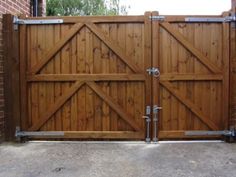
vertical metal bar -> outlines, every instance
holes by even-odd
[[[162,107],[157,107],[159,106],[155,105],[153,107],[153,119],[154,129],[153,138],[153,142],[157,142],[158,140],[157,136],[158,128],[158,113],[161,108],[162,110]]]
[[[157,117],[158,109],[157,105],[154,105],[153,108],[153,119],[154,129],[153,133],[154,131],[153,136],[153,142],[157,142],[158,140],[157,135],[157,131],[158,127],[157,129],[158,119]]]
[[[148,106],[146,108],[146,117],[145,115],[146,121],[146,137],[145,141],[148,143],[152,142],[151,141],[150,136],[150,124],[151,120],[150,116],[151,112],[151,108],[152,107]]]

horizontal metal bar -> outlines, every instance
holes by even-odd
[[[236,16],[229,16],[227,17],[216,17],[218,18],[210,17],[186,17],[185,20],[187,22],[208,22],[206,23],[211,22],[219,23],[226,22],[231,22],[236,21]]]
[[[31,24],[37,25],[42,24],[61,24],[63,23],[63,19],[44,19],[32,20],[26,19],[28,20],[23,19],[19,19],[16,17],[15,16],[13,23],[16,24],[26,24],[24,25]]]
[[[223,130],[225,131],[185,131],[185,135],[188,136],[210,136],[208,135],[213,136],[222,135],[227,136],[231,136],[232,132],[227,130]]]
[[[184,19],[186,20],[184,21],[189,22],[224,22],[225,20],[225,18],[208,18],[194,17],[188,17]]]
[[[18,137],[22,137],[31,136],[29,137],[36,136],[64,136],[64,132],[62,131],[38,131],[40,132],[32,131],[33,132],[27,131],[16,131],[16,132],[15,136]]]

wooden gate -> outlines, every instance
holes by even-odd
[[[186,22],[186,16],[165,16],[165,20],[160,21],[153,19],[153,63],[155,67],[159,68],[161,74],[159,79],[153,78],[153,102],[159,105],[163,107],[160,112],[159,133],[159,139],[178,138],[205,138],[207,137],[185,136],[185,130],[223,130],[228,129],[229,103],[229,23],[211,22]],[[223,17],[229,15],[226,13],[221,16],[211,16],[210,18]],[[153,13],[152,16],[157,16],[157,13]]]
[[[151,78],[146,76],[146,68],[151,67],[151,21],[149,20],[150,12],[144,16],[122,17],[65,17],[62,24],[43,24],[37,25],[31,24],[19,25],[20,41],[20,67],[21,89],[21,129],[25,131],[64,131],[64,138],[75,138],[144,139],[145,135],[145,122],[142,116],[145,115],[145,106],[151,104]],[[23,18],[27,21],[31,18]],[[39,20],[34,17],[33,20]]]
[[[7,41],[8,47],[15,44],[15,39],[19,33],[20,83],[20,97],[17,101],[17,68],[17,56],[11,54],[7,48],[7,57],[8,75],[12,75],[12,79],[9,83],[7,93],[10,97],[14,97],[12,118],[19,120],[20,130],[33,132],[50,131],[64,132],[62,138],[129,139],[144,139],[146,128],[145,121],[142,117],[146,114],[146,107],[162,106],[162,110],[159,113],[158,130],[155,131],[154,123],[152,119],[150,133],[152,137],[156,132],[159,139],[170,139],[199,138],[203,139],[207,137],[185,136],[185,130],[221,130],[228,129],[229,97],[229,23],[186,22],[186,16],[158,16],[157,12],[148,12],[143,16],[60,17],[64,22],[60,24],[32,24],[34,21],[29,24],[18,24],[18,33],[12,32],[12,40]],[[152,67],[160,69],[160,77],[155,77],[146,71]],[[47,20],[50,18],[24,18],[20,19],[28,20]],[[11,18],[5,26],[12,24]],[[19,118],[17,109],[21,111]],[[16,91],[11,87],[15,84]],[[229,15],[224,12],[223,17]],[[20,100],[20,109],[18,105],[18,100]],[[216,18],[221,16],[210,16]],[[151,112],[150,117],[154,117]]]

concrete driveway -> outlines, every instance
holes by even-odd
[[[212,177],[236,177],[236,144],[230,144],[217,142],[203,143],[170,143],[146,144],[139,142],[111,143],[92,142],[30,142],[22,144],[0,144],[0,177],[7,177],[82,177],[157,177]]]

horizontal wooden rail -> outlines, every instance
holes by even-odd
[[[141,74],[40,74],[38,75],[31,75],[27,76],[27,81],[30,82],[46,82],[55,81],[53,82],[60,81],[74,81],[78,80],[95,81],[136,81],[144,81],[145,79],[145,75]]]

